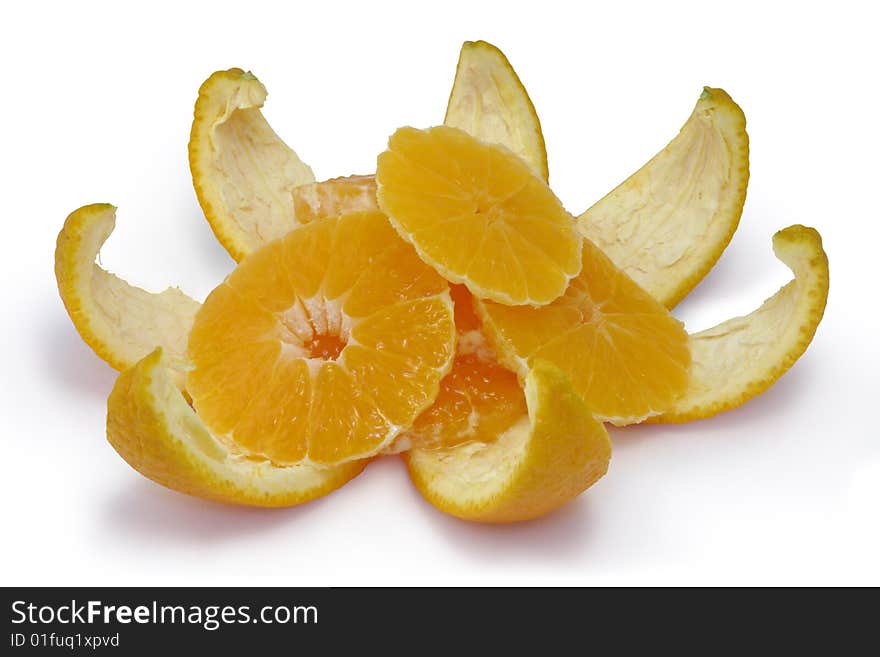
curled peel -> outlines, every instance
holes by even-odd
[[[765,391],[792,366],[808,347],[823,316],[829,288],[828,262],[819,233],[813,228],[795,225],[774,234],[773,245],[776,256],[792,270],[794,278],[759,308],[748,315],[731,319],[715,327],[690,336],[692,360],[689,387],[672,409],[648,420],[649,422],[678,423],[709,417],[739,406]]]
[[[605,474],[610,460],[611,444],[604,426],[593,418],[587,406],[560,371],[546,363],[538,362],[526,377],[525,392],[528,412],[509,429],[489,442],[471,442],[445,449],[413,449],[403,455],[415,486],[438,509],[467,520],[498,523],[524,521],[546,514],[573,499]]]
[[[549,177],[545,144],[538,116],[525,88],[505,55],[496,47],[484,41],[463,43],[444,122],[448,126],[459,128],[486,142],[502,144],[521,157],[546,182]]]
[[[366,460],[325,469],[306,465],[281,467],[231,451],[223,441],[212,435],[175,386],[166,360],[159,348],[119,376],[108,400],[107,437],[114,449],[138,472],[161,485],[183,493],[227,503],[268,507],[291,506],[309,501],[335,490],[359,474],[365,468]]]
[[[160,345],[166,352],[169,363],[178,368],[184,362],[188,333],[200,304],[175,288],[169,288],[161,293],[151,293],[131,285],[97,265],[95,260],[100,249],[115,227],[115,207],[108,204],[94,204],[81,207],[68,216],[58,236],[55,254],[55,273],[61,298],[70,317],[83,340],[103,359],[117,370],[126,370]]]
[[[291,193],[296,186],[315,181],[312,171],[283,141],[270,126],[260,111],[267,96],[267,90],[255,76],[240,69],[214,72],[201,86],[195,108],[189,146],[189,159],[194,186],[203,211],[219,241],[236,261],[263,244],[283,235],[296,226]]]
[[[625,271],[643,288],[668,308],[675,306],[710,270],[726,247],[738,225],[744,204],[749,174],[749,144],[744,113],[725,91],[706,87],[677,137],[650,161],[578,218],[581,231],[607,254],[617,266]]]

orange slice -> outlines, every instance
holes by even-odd
[[[164,486],[180,492],[225,503],[272,507],[300,504],[324,495],[341,486],[360,473],[368,462],[357,461],[330,468],[318,468],[305,464],[282,467],[243,451],[211,433],[174,384],[169,364],[160,348],[118,377],[108,401],[107,438],[118,454],[138,472]]]
[[[525,88],[507,58],[500,49],[484,41],[468,42],[462,46],[444,121],[445,125],[458,128],[487,142],[506,146],[531,166],[538,176],[548,181],[547,155],[539,118]]]
[[[253,253],[209,296],[198,314],[189,339],[188,353],[194,365],[186,382],[197,412],[214,432],[259,456],[280,464],[307,463],[329,465],[371,456],[382,450],[436,398],[441,378],[450,370],[455,344],[453,309],[446,282],[418,258],[412,247],[399,239],[381,212],[357,213],[313,221]]]
[[[731,319],[715,327],[692,335],[690,345],[693,361],[689,383],[685,394],[661,415],[651,418],[652,422],[685,422],[708,417],[739,406],[768,389],[799,359],[810,343],[823,316],[829,290],[829,275],[828,262],[819,233],[813,228],[796,225],[777,232],[773,238],[773,247],[777,257],[793,271],[795,278],[757,309],[748,315]]]
[[[456,128],[440,126],[425,130],[401,127],[389,140],[388,149],[377,158],[378,203],[402,237],[413,244],[421,257],[451,282],[462,283],[477,296],[512,305],[543,305],[559,297],[580,269],[581,240],[573,220],[543,180],[536,176],[525,162],[504,147],[485,143]]]
[[[672,309],[708,273],[728,244],[738,225],[742,213],[749,176],[749,143],[744,113],[725,91],[706,87],[678,136],[650,161],[578,218],[583,234],[597,245],[638,284],[667,307]]]
[[[160,293],[151,293],[130,284],[100,267],[95,261],[100,249],[114,229],[116,208],[108,204],[94,204],[79,208],[68,216],[58,236],[55,254],[55,271],[59,292],[67,312],[80,335],[96,354],[117,370],[128,369],[160,345],[165,350],[167,359],[177,370],[183,366],[188,333],[200,304],[176,288],[169,288]]]
[[[590,241],[584,240],[583,269],[561,298],[542,308],[512,307],[481,300],[476,301],[477,310],[483,320],[483,327],[501,362],[524,377],[538,358],[553,363],[569,376],[575,389],[587,400],[593,413],[598,419],[620,425],[636,422],[668,410],[687,385],[690,360],[687,335],[682,325],[663,307],[619,269]]]
[[[426,499],[442,511],[467,520],[499,523],[529,520],[545,514],[572,500],[603,476],[609,464],[611,447],[605,427],[593,418],[588,407],[559,369],[539,361],[526,377],[525,394],[528,411],[511,426],[497,435],[492,429],[468,442],[441,449],[415,448],[404,455],[413,482]]]
[[[396,445],[396,449],[420,448],[429,449],[453,447],[470,441],[491,442],[527,414],[525,397],[516,374],[500,364],[479,329],[479,321],[473,309],[471,296],[464,286],[452,285],[451,290],[455,312],[455,322],[459,337],[456,355],[450,372],[441,382],[439,393],[434,403],[417,418],[412,428],[403,435]]]
[[[376,197],[376,184],[374,175],[353,175],[346,177],[340,177],[320,182],[305,184],[294,188],[292,194],[294,215],[298,223],[304,224],[319,218],[347,214],[352,212],[375,211],[379,209]]]
[[[296,227],[291,191],[297,186],[315,181],[313,173],[273,130],[260,111],[267,96],[266,87],[252,74],[238,68],[213,73],[201,86],[195,106],[189,146],[189,159],[194,187],[204,213],[218,240],[236,261],[241,260],[245,255]]]

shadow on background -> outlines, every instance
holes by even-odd
[[[62,308],[60,313],[53,313],[41,326],[40,331],[45,333],[41,365],[50,373],[47,378],[58,381],[66,391],[90,398],[105,399],[109,395],[118,374],[115,370],[99,358],[83,341]]]
[[[192,546],[229,542],[282,529],[290,524],[314,513],[329,512],[321,508],[332,495],[295,507],[272,509],[227,505],[189,496],[166,489],[150,481],[137,477],[107,502],[101,513],[99,533],[120,537],[123,541],[141,544],[155,542],[165,545]]]

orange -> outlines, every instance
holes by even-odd
[[[473,310],[471,296],[463,286],[453,285],[451,291],[455,306],[455,321],[459,336],[458,350],[451,371],[441,382],[439,394],[434,404],[420,415],[406,436],[408,446],[427,449],[456,446],[471,441],[492,442],[527,413],[525,397],[516,374],[498,363],[479,330],[479,321]]]
[[[195,408],[209,429],[256,455],[280,464],[305,463],[330,465],[371,456],[383,449],[435,399],[441,378],[450,370],[455,344],[453,308],[447,283],[420,260],[410,246],[399,239],[381,212],[366,212],[315,220],[248,256],[224,282],[211,293],[196,316],[187,350],[194,367],[186,380]]]
[[[535,360],[546,360],[560,368],[569,378],[598,419],[622,425],[639,421],[667,410],[687,386],[690,358],[687,334],[681,324],[662,306],[619,269],[590,240],[585,240],[582,253],[583,269],[561,298],[542,308],[512,307],[477,299],[476,308],[483,320],[484,331],[504,364],[524,378]]]
[[[292,192],[294,214],[298,223],[307,223],[315,219],[330,216],[334,216],[361,211],[373,211],[379,209],[376,199],[376,184],[374,175],[354,175],[345,177],[339,177],[320,182],[305,184],[294,188]]]
[[[562,295],[571,279],[580,271],[581,238],[571,216],[543,180],[525,162],[504,146],[485,143],[456,128],[440,126],[424,130],[401,128],[389,139],[388,149],[378,157],[377,178],[379,204],[401,236],[414,245],[420,256],[449,281],[464,284],[474,295],[508,305],[544,305]]]

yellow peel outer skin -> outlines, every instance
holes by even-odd
[[[466,520],[491,523],[509,523],[533,519],[549,513],[575,498],[605,474],[610,460],[611,444],[605,427],[593,418],[587,406],[558,369],[541,361],[535,365],[525,381],[528,415],[490,443],[467,443],[453,448],[436,450],[414,449],[403,455],[415,486],[429,502],[442,511]]]
[[[725,91],[707,87],[677,137],[645,165],[578,218],[581,232],[600,247],[611,259],[643,288],[668,308],[672,308],[692,290],[715,264],[736,230],[742,213],[749,176],[749,143],[744,113]]]
[[[502,144],[521,157],[546,182],[549,177],[546,148],[538,116],[525,88],[505,55],[497,47],[484,41],[463,43],[444,121],[445,125],[461,129],[486,142]]]
[[[189,145],[189,161],[195,190],[204,213],[218,240],[236,261],[262,245],[284,234],[296,226],[291,193],[294,187],[315,181],[313,172],[277,135],[260,112],[267,95],[266,89],[256,77],[240,68],[215,72],[201,85],[195,107]]]
[[[188,333],[200,304],[174,287],[159,293],[151,293],[131,285],[97,265],[95,259],[101,247],[115,227],[115,207],[108,204],[92,204],[78,209],[68,216],[57,238],[55,257],[55,273],[61,299],[77,331],[96,354],[117,370],[126,370],[158,346],[163,347],[170,362],[178,365],[184,361]]]
[[[268,462],[231,454],[223,443],[211,434],[175,386],[161,351],[158,349],[118,377],[108,400],[107,438],[119,455],[142,475],[168,488],[190,495],[225,503],[265,507],[277,507],[297,505],[325,495],[351,480],[365,468],[366,460],[325,469],[303,466],[277,467]]]
[[[692,364],[688,389],[671,410],[647,420],[653,423],[681,423],[709,417],[739,406],[768,389],[796,362],[810,344],[824,313],[829,289],[829,274],[828,261],[819,233],[813,228],[795,225],[777,232],[772,241],[776,256],[793,271],[795,278],[749,315],[728,320],[717,326],[690,336]]]

